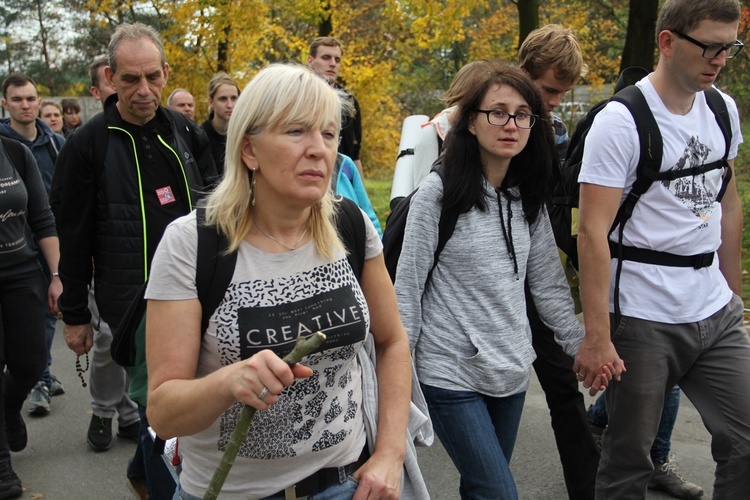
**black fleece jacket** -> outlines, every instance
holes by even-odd
[[[60,152],[52,185],[51,204],[56,217],[61,251],[60,268],[63,290],[59,303],[65,323],[75,325],[90,322],[87,294],[94,269],[96,300],[102,317],[113,329],[117,327],[126,309],[148,276],[150,261],[166,226],[172,219],[189,212],[215,179],[216,173],[206,133],[180,114],[160,106],[155,117],[141,128],[123,121],[116,106],[116,94],[106,101],[104,111],[87,122],[73,134]],[[170,188],[168,193],[156,188]]]

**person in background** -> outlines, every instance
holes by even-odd
[[[0,144],[0,212],[0,247],[2,251],[0,262],[0,403],[0,498],[17,498],[23,494],[22,483],[12,468],[10,452],[19,452],[27,447],[27,429],[21,413],[24,401],[39,380],[46,366],[47,354],[45,327],[45,312],[55,315],[59,312],[57,301],[62,289],[58,272],[59,248],[54,219],[48,203],[46,190],[34,158],[29,150],[18,143],[14,145],[21,153],[23,165],[16,165],[3,140]],[[32,233],[36,236],[36,240],[51,275],[51,280],[45,276],[39,263]]]
[[[359,282],[350,266],[334,221],[338,207],[329,187],[337,150],[342,102],[338,94],[308,69],[297,65],[274,64],[260,71],[243,91],[229,125],[225,175],[206,203],[206,223],[227,236],[230,251],[239,251],[232,281],[205,332],[201,332],[201,308],[195,284],[197,242],[195,213],[170,224],[155,256],[148,288],[147,344],[149,379],[149,420],[161,436],[178,436],[182,467],[177,495],[184,500],[203,498],[239,412],[246,403],[259,410],[225,482],[221,499],[343,498],[426,499],[427,493],[407,431],[411,392],[411,366],[407,338],[398,316],[395,295],[383,260],[381,240],[363,212],[357,211],[365,224],[364,263]],[[320,329],[329,336],[321,348],[291,368],[279,358],[303,329],[305,337]],[[373,366],[370,347],[378,353]]]
[[[105,76],[105,68],[109,65],[108,56],[103,55],[96,58],[89,67],[90,86],[89,90],[92,96],[104,107],[106,100],[112,95],[116,93],[115,89],[111,87]]]
[[[81,106],[79,101],[74,98],[67,98],[61,100],[61,107],[63,111],[63,135],[67,138],[78,128],[83,124],[80,118]]]
[[[308,67],[328,82],[332,87],[345,93],[351,104],[353,111],[349,114],[342,117],[342,127],[340,134],[338,151],[352,159],[356,165],[362,179],[364,179],[364,172],[360,157],[362,138],[362,116],[358,101],[351,93],[339,85],[337,81],[340,69],[343,49],[340,41],[332,37],[319,37],[314,40],[310,46],[307,62]]]
[[[167,107],[182,114],[192,121],[195,121],[195,101],[193,95],[187,90],[183,88],[177,88],[171,92],[167,100]]]
[[[10,116],[0,119],[0,135],[16,140],[31,150],[40,173],[47,197],[49,196],[56,160],[65,140],[63,136],[53,132],[47,124],[39,118],[40,102],[36,85],[32,77],[14,72],[3,81],[3,106]],[[45,331],[47,346],[47,364],[40,379],[31,392],[26,410],[32,415],[43,416],[51,412],[50,396],[63,394],[65,390],[60,380],[49,371],[52,361],[51,351],[58,315],[45,311]],[[47,260],[42,253],[38,253],[39,261],[45,274],[50,282],[53,278],[47,265]]]
[[[351,159],[342,153],[338,153],[333,172],[331,184],[332,190],[338,195],[343,196],[355,202],[367,215],[380,236],[382,237],[382,231],[380,222],[373,208],[355,164]]]
[[[224,171],[224,163],[227,135],[228,123],[240,94],[240,90],[236,82],[225,73],[217,73],[208,84],[208,94],[209,118],[200,125],[208,136],[211,147],[211,153],[220,177]]]
[[[484,60],[465,82],[465,92],[457,102],[438,168],[443,171],[430,173],[411,200],[395,282],[399,308],[414,353],[417,372],[438,437],[461,475],[459,492],[462,499],[517,499],[518,495],[510,464],[535,354],[526,300],[533,300],[540,319],[569,356],[575,355],[583,336],[557,252],[545,204],[557,158],[548,113],[533,82],[521,69],[499,61]],[[458,217],[454,231],[434,267],[434,255],[438,242],[438,225],[441,214],[454,212]]]
[[[87,355],[95,341],[89,305],[89,288],[93,277],[100,320],[115,332],[126,310],[148,277],[151,259],[166,226],[174,219],[189,212],[216,175],[205,134],[184,116],[161,106],[161,94],[168,80],[169,68],[159,35],[153,28],[140,23],[120,25],[112,36],[109,46],[109,64],[104,69],[109,86],[118,92],[106,100],[103,114],[96,115],[71,137],[59,158],[60,172],[54,179],[60,186],[58,228],[61,246],[60,272],[64,287],[60,300],[66,343],[79,356]],[[151,500],[172,499],[175,483],[161,456],[154,452],[145,412],[147,376],[144,353],[140,353],[131,372],[130,398],[137,403],[140,416],[139,439],[135,454],[129,465],[127,476],[138,490],[146,479]],[[92,415],[87,440],[96,437],[91,447],[106,449],[111,441],[111,418]],[[125,431],[122,421],[117,432]]]
[[[54,133],[62,135],[63,131],[62,109],[58,103],[54,101],[42,101],[39,113],[39,117],[51,128]]]

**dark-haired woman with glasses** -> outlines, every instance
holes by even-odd
[[[476,73],[458,104],[438,167],[442,173],[431,172],[412,199],[396,279],[399,310],[415,353],[416,366],[436,433],[461,474],[460,495],[466,499],[513,499],[519,496],[509,467],[535,355],[526,313],[524,284],[527,280],[541,319],[555,332],[556,339],[570,355],[575,355],[583,336],[559,259],[545,205],[550,175],[557,158],[552,129],[539,94],[529,77],[514,66],[491,60],[486,71]],[[458,215],[455,229],[433,268],[441,209]]]

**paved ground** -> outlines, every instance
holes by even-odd
[[[97,454],[86,445],[85,436],[91,416],[88,389],[82,388],[75,371],[75,356],[64,344],[58,333],[53,350],[53,371],[64,383],[67,393],[52,399],[52,414],[41,418],[25,417],[29,432],[29,445],[24,451],[12,454],[13,464],[25,487],[23,498],[38,500],[94,500],[103,499],[122,500],[134,498],[125,484],[125,467],[135,448],[135,443],[116,438],[111,450]],[[543,396],[534,378],[527,397],[519,436],[512,464],[521,498],[531,500],[564,499],[566,495],[562,475]],[[684,397],[673,439],[673,449],[686,476],[704,487],[707,499],[711,497],[714,466],[710,456],[708,435],[692,405]],[[458,476],[439,443],[432,447],[420,449],[419,456],[432,498],[436,500],[450,500],[458,498]],[[672,498],[655,492],[648,492],[648,500]]]

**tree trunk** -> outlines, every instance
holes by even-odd
[[[318,26],[318,37],[325,37],[330,36],[333,30],[332,24],[331,11],[331,7],[330,2],[326,2],[323,6],[323,9],[326,13],[324,18],[320,22]]]
[[[654,68],[655,58],[655,28],[658,11],[658,0],[630,0],[626,40],[622,55],[620,70],[633,66],[642,67],[650,71]]]
[[[217,68],[219,72],[230,72],[229,63],[229,43],[231,31],[231,24],[228,24],[224,29],[224,34],[223,39],[219,41],[218,45],[217,54]]]
[[[539,4],[538,0],[516,0],[519,17],[519,37],[518,46],[519,48],[530,32],[537,28],[539,25]]]

